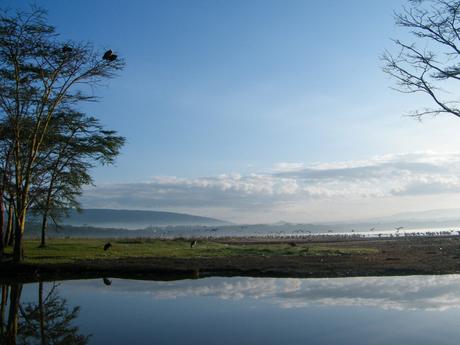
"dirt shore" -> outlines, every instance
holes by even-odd
[[[377,249],[372,253],[332,255],[298,256],[289,255],[275,256],[256,255],[252,256],[175,258],[155,257],[143,258],[126,258],[118,260],[88,260],[62,264],[22,264],[0,263],[0,280],[18,279],[25,281],[102,277],[138,278],[147,279],[170,279],[195,278],[213,276],[293,277],[338,277],[400,275],[443,274],[460,273],[460,236],[451,237],[374,239],[343,240],[331,239],[315,239],[314,243],[324,243],[328,246],[347,247],[363,247]],[[250,245],[252,244],[289,243],[294,246],[312,241],[302,240],[281,240],[227,239],[225,243]]]

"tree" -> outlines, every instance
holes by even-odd
[[[411,0],[401,12],[395,14],[396,25],[409,30],[414,40],[409,43],[398,40],[393,40],[399,52],[395,55],[387,51],[383,54],[383,60],[385,64],[383,70],[396,80],[396,90],[406,93],[419,93],[426,94],[433,103],[433,107],[415,110],[410,114],[419,118],[425,115],[449,114],[460,117],[460,104],[459,100],[446,92],[455,82],[460,81],[460,0]]]
[[[0,11],[0,112],[1,122],[10,128],[12,137],[10,163],[13,175],[11,179],[13,186],[15,228],[14,235],[14,259],[17,263],[23,259],[22,239],[25,229],[27,212],[33,201],[31,193],[36,182],[41,180],[41,155],[47,139],[53,127],[53,119],[56,114],[83,102],[97,99],[89,91],[106,79],[113,77],[123,66],[123,62],[110,50],[103,54],[93,48],[91,44],[60,40],[53,26],[47,24],[45,10],[33,8],[30,13],[18,12],[12,15],[5,11]],[[4,201],[2,196],[0,202],[3,206]]]
[[[46,138],[39,162],[42,173],[38,174],[41,179],[34,184],[36,189],[31,192],[33,200],[33,210],[42,216],[41,246],[45,246],[47,223],[50,217],[56,225],[60,217],[67,214],[70,209],[79,209],[80,205],[77,198],[81,195],[82,187],[93,182],[88,170],[93,167],[95,163],[112,164],[124,143],[125,139],[114,132],[105,130],[96,118],[87,116],[82,113],[67,108],[66,111],[57,113],[53,118],[49,134]]]

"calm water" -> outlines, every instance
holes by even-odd
[[[149,344],[386,344],[458,344],[460,337],[460,275],[441,276],[317,279],[219,278],[162,282],[112,279],[69,281],[50,283],[2,286],[3,296],[8,302],[3,304],[2,333],[1,344],[8,344],[14,336],[14,314],[18,318],[16,344]]]

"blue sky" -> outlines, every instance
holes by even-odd
[[[352,193],[337,196],[329,190],[324,198],[302,188],[288,203],[273,190],[274,185],[292,184],[325,187],[322,182],[280,180],[279,171],[316,168],[331,169],[379,164],[383,160],[398,164],[405,159],[438,164],[447,156],[456,161],[460,121],[450,117],[426,119],[422,124],[401,115],[429,103],[425,98],[400,94],[390,89],[392,82],[382,71],[380,57],[385,48],[392,48],[391,37],[406,38],[408,34],[395,27],[392,14],[406,2],[399,0],[377,1],[360,0],[342,1],[256,1],[56,1],[35,1],[49,11],[49,21],[56,26],[63,38],[90,41],[102,49],[111,48],[126,60],[127,66],[120,76],[96,91],[102,98],[100,103],[84,105],[84,110],[100,118],[104,124],[126,136],[127,144],[115,167],[98,168],[93,172],[98,188],[90,189],[83,200],[85,205],[100,207],[159,209],[182,211],[249,222],[281,219],[303,221],[366,217],[397,211],[447,207],[458,200],[455,190],[446,197],[445,192],[424,194],[408,201],[391,191],[398,187],[391,185],[387,194],[357,199],[354,192],[365,187],[357,182]],[[4,0],[3,4],[12,8],[28,7],[29,1]],[[451,167],[443,172],[443,182],[456,175]],[[269,193],[270,199],[252,197],[261,191]],[[335,184],[345,189],[346,183],[336,180]],[[331,204],[342,211],[329,211]],[[216,186],[208,181],[220,181]],[[104,199],[94,201],[104,193]]]

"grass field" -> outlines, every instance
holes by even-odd
[[[332,256],[358,254],[371,254],[377,252],[377,249],[363,247],[329,246],[310,244],[297,244],[293,247],[290,243],[282,244],[230,244],[208,241],[199,242],[195,248],[190,248],[190,241],[181,240],[127,239],[119,239],[109,240],[113,247],[105,253],[103,247],[107,240],[97,239],[51,239],[45,248],[39,248],[39,240],[26,240],[24,245],[25,249],[25,263],[68,263],[83,260],[110,260],[126,258],[172,257],[179,258],[214,257],[239,256],[310,256],[321,255]],[[11,248],[7,248],[7,253],[11,252]]]

